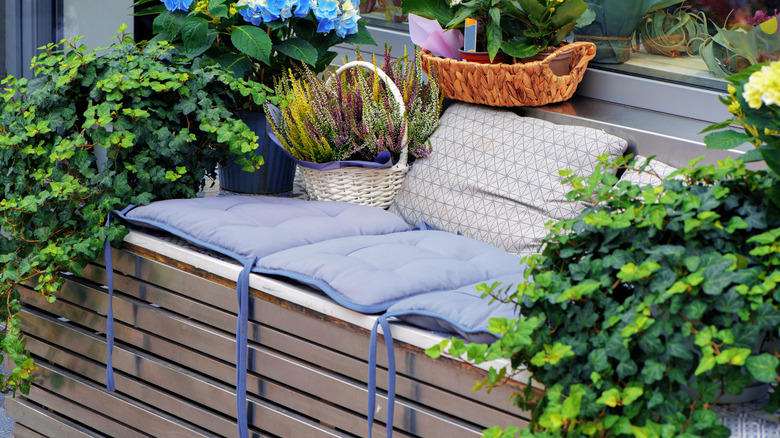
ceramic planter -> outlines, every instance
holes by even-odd
[[[483,64],[507,64],[511,63],[511,57],[502,52],[497,53],[492,62],[490,61],[490,57],[488,52],[468,52],[461,50],[460,52],[461,56],[464,61],[473,62]]]
[[[288,192],[292,191],[295,174],[295,164],[279,147],[272,143],[266,132],[266,115],[261,112],[242,112],[239,117],[259,136],[258,147],[253,153],[263,157],[264,163],[261,167],[253,172],[244,171],[231,160],[219,169],[220,188],[235,192],[251,194],[275,194]]]
[[[550,68],[556,76],[564,76],[570,73],[571,67],[570,63],[573,52],[573,50],[567,50],[556,54],[549,64]],[[545,50],[531,57],[526,58],[522,58],[518,61],[525,63],[530,62],[542,61],[545,60],[548,56],[552,55],[556,48],[550,48],[549,50]]]

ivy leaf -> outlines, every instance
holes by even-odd
[[[704,355],[700,361],[698,366],[694,373],[697,376],[713,369],[716,363],[714,356],[710,355]]]
[[[666,371],[666,366],[653,359],[650,359],[646,361],[641,373],[641,375],[645,384],[650,384],[654,382],[662,379]]]
[[[777,378],[777,369],[780,364],[780,358],[768,353],[762,353],[764,354],[750,356],[746,362],[746,367],[750,373],[756,380],[767,383],[773,383]]]
[[[637,363],[630,359],[629,360],[621,361],[616,368],[616,372],[621,379],[625,379],[637,374],[638,370]]]
[[[237,26],[231,35],[231,41],[235,47],[243,53],[270,66],[270,55],[272,47],[272,43],[270,38],[266,33],[256,26]]]
[[[722,351],[715,357],[716,363],[723,365],[725,364],[739,366],[745,365],[747,358],[751,355],[751,350],[746,348],[730,348]]]

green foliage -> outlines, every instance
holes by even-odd
[[[754,26],[743,24],[728,29],[716,27],[716,32],[712,37],[704,39],[700,51],[700,55],[710,71],[718,77],[725,78],[738,72],[752,65],[770,60],[777,60],[780,55],[780,32],[778,32],[778,19],[776,17]]]
[[[744,155],[744,161],[764,161],[775,174],[780,175],[780,107],[777,100],[773,101],[767,97],[777,95],[776,78],[780,76],[780,60],[771,63],[757,64],[727,78],[729,95],[720,99],[728,108],[733,117],[726,121],[709,126],[701,132],[710,132],[704,139],[706,146],[713,149],[730,149],[749,142],[756,148]],[[767,194],[777,206],[780,206],[780,187],[776,184],[765,189]],[[732,125],[742,128],[742,132],[729,129]]]
[[[108,212],[132,204],[143,205],[157,199],[195,196],[207,175],[214,177],[218,161],[256,149],[257,136],[233,114],[248,99],[260,106],[273,92],[258,83],[237,80],[216,67],[201,67],[180,56],[169,44],[153,43],[142,49],[122,33],[117,44],[99,53],[76,45],[76,40],[47,45],[44,53],[32,60],[37,79],[30,82],[9,76],[1,81],[4,89],[0,97],[0,226],[0,268],[2,272],[0,317],[6,328],[0,333],[1,350],[16,364],[11,375],[3,378],[1,391],[27,391],[34,366],[24,348],[24,337],[19,330],[20,284],[27,284],[51,301],[64,280],[58,274],[65,271],[77,274],[101,253],[105,238],[118,245],[127,232],[120,224],[105,225]],[[100,150],[106,155],[105,164],[97,163]]]
[[[473,18],[478,22],[477,49],[489,52],[491,61],[499,50],[518,58],[533,56],[548,47],[557,46],[576,27],[590,24],[594,17],[583,0],[472,0],[468,1],[430,0],[402,0],[402,6],[405,13],[413,13],[426,18],[438,20],[443,27],[452,28],[460,26],[466,18]]]
[[[672,12],[668,12],[661,10],[646,15],[639,24],[637,35],[641,36],[642,45],[648,53],[672,57],[684,55],[694,55],[699,53],[699,48],[705,39],[710,37],[707,31],[707,21],[704,13],[696,14],[690,12],[684,8],[679,8]]]
[[[610,168],[625,165],[625,158],[609,165],[604,157],[592,176],[585,178],[562,171],[567,182],[576,188],[568,196],[573,201],[596,202],[575,219],[553,223],[542,252],[528,257],[527,282],[511,289],[496,284],[483,287],[484,296],[518,305],[522,318],[492,321],[491,329],[502,338],[489,346],[463,346],[461,340],[446,341],[432,348],[430,353],[462,354],[463,350],[478,353],[474,361],[508,358],[513,372],[524,370],[547,389],[541,396],[529,390],[514,397],[516,406],[531,411],[532,421],[521,437],[586,436],[707,436],[726,437],[729,433],[711,410],[724,393],[739,394],[750,381],[777,382],[780,377],[780,294],[777,286],[780,281],[780,212],[765,195],[765,190],[777,184],[778,176],[772,172],[747,170],[742,162],[724,161],[717,165],[683,169],[654,187],[614,181]],[[493,369],[478,387],[494,387],[507,377]],[[780,407],[780,392],[771,393],[768,411]],[[484,436],[515,436],[494,428]],[[694,399],[682,390],[685,385],[697,391]]]
[[[306,65],[316,73],[326,69],[337,55],[331,48],[338,44],[376,44],[362,21],[358,25],[358,33],[340,37],[336,31],[324,32],[318,31],[318,21],[311,11],[301,18],[296,14],[288,18],[253,25],[241,16],[240,11],[247,6],[233,0],[202,0],[192,2],[189,11],[168,10],[157,0],[139,0],[136,4],[158,3],[151,11],[158,14],[153,23],[154,41],[161,40],[170,41],[182,50],[182,54],[192,58],[202,58],[203,62],[219,64],[237,77],[248,78],[272,87],[275,79],[287,73],[289,69]]]
[[[397,158],[403,147],[403,127],[407,125],[409,153],[414,157],[425,157],[431,153],[429,138],[438,125],[443,99],[439,89],[435,70],[426,78],[417,52],[392,60],[386,46],[384,61],[380,69],[397,87],[406,110],[403,118],[399,112],[399,106],[384,81],[375,73],[357,66],[336,76],[334,72],[321,79],[308,69],[304,69],[298,79],[292,74],[276,83],[276,92],[280,95],[290,96],[291,100],[281,109],[279,118],[270,118],[270,122],[282,146],[296,159],[317,163],[350,160],[373,161],[379,152],[388,151]],[[357,60],[363,60],[358,52]]]

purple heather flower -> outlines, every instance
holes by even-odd
[[[193,2],[193,0],[162,0],[168,10],[172,11],[177,10],[188,11],[190,6]]]
[[[768,15],[770,14],[762,10],[757,10],[753,17],[747,18],[744,23],[751,26],[756,26],[773,18],[777,16],[780,21],[780,15],[775,8],[773,15]]]

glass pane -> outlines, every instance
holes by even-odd
[[[730,52],[709,37],[718,34],[718,28],[732,30],[740,28],[750,33],[756,22],[780,12],[780,0],[690,0],[659,11],[655,11],[642,17],[644,11],[640,11],[632,23],[639,23],[633,37],[630,28],[625,35],[577,35],[577,39],[594,41],[600,48],[600,53],[590,66],[594,68],[686,85],[716,90],[726,90],[726,83],[722,78],[729,72],[733,73],[752,62],[738,53]],[[361,8],[372,26],[408,32],[408,27],[403,19],[394,14],[397,9],[394,5],[401,0],[377,0],[362,3]],[[761,37],[760,55],[753,62],[778,59],[780,55],[780,30],[773,35]],[[603,5],[604,9],[611,9],[620,4],[638,4],[643,0],[586,0],[589,4]],[[601,56],[601,45],[619,47],[621,59],[606,59]],[[708,46],[708,63],[698,52],[699,46]],[[619,21],[629,20],[621,15]],[[680,32],[681,27],[688,32]],[[653,2],[645,0],[648,5]]]
[[[63,33],[65,38],[70,38],[79,35],[85,36],[79,41],[91,48],[110,45],[110,39],[117,35],[117,29],[124,23],[128,25],[127,33],[133,33],[132,1],[80,0],[63,0]]]

